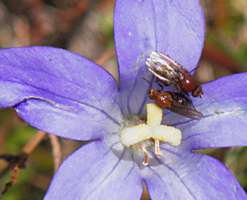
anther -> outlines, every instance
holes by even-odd
[[[161,156],[162,154],[160,150],[160,143],[159,139],[154,139],[155,149],[155,155],[157,156]]]
[[[145,146],[146,145],[142,145],[142,150],[144,154],[144,158],[142,163],[144,166],[148,166],[149,165],[149,161],[148,152]]]

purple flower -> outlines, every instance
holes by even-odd
[[[153,148],[148,149],[153,158],[148,166],[142,165],[143,154],[132,148],[123,146],[120,137],[120,132],[132,125],[136,125],[146,116],[144,108],[147,102],[147,91],[150,86],[142,78],[150,76],[145,65],[145,59],[153,51],[164,52],[190,70],[194,69],[200,56],[203,44],[204,32],[204,17],[198,1],[176,0],[172,1],[160,0],[117,0],[115,11],[115,42],[120,74],[120,86],[119,89],[113,77],[103,69],[85,58],[61,49],[46,47],[34,47],[5,49],[0,51],[0,104],[1,108],[14,107],[20,117],[36,128],[62,137],[79,140],[89,140],[88,144],[83,146],[65,160],[56,174],[44,199],[118,199],[123,200],[140,199],[144,184],[147,186],[152,199],[156,200],[171,199],[201,200],[246,199],[246,195],[234,176],[220,162],[210,157],[192,151],[199,149],[235,146],[243,146],[247,144],[246,130],[247,126],[246,120],[247,94],[247,73],[225,77],[203,85],[204,94],[203,98],[193,98],[194,105],[205,116],[200,120],[192,120],[170,112],[165,114],[164,124],[168,124],[180,129],[182,133],[182,141],[180,145],[175,147],[166,143],[161,143],[162,156],[158,157],[154,155]]]

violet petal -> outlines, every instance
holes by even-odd
[[[45,198],[45,200],[53,200],[62,199],[66,200],[77,199],[89,200],[102,199],[121,200],[140,199],[142,191],[142,186],[141,179],[138,173],[137,166],[128,159],[126,161],[127,152],[122,152],[120,157],[116,156],[108,147],[104,146],[102,142],[97,141],[82,147],[66,159],[61,166],[53,179]]]
[[[115,42],[120,74],[120,86],[123,98],[122,101],[125,113],[141,113],[143,110],[143,106],[146,100],[146,92],[149,85],[143,78],[149,79],[146,67],[144,63],[147,56],[152,51],[159,51],[168,55],[189,70],[192,70],[196,65],[200,56],[203,45],[204,37],[204,16],[200,4],[198,0],[193,1],[179,0],[170,1],[164,0],[152,0],[148,1],[140,0],[116,0],[114,23]]]
[[[114,78],[103,69],[92,62],[78,55],[65,50],[47,47],[29,47],[25,48],[18,48],[4,49],[0,51],[0,107],[4,108],[9,107],[14,107],[20,116],[31,125],[41,130],[56,134],[63,137],[80,140],[86,140],[99,137],[106,132],[112,132],[117,130],[121,116],[118,102],[118,90]]]
[[[207,200],[211,199],[218,200],[243,200],[247,198],[246,194],[236,179],[227,168],[218,161],[211,157],[203,155],[181,152],[173,152],[169,151],[164,153],[163,159],[158,161],[160,164],[156,166],[151,166],[146,169],[144,178],[151,196],[152,200],[172,200],[176,199],[197,200]]]
[[[193,102],[195,106],[205,116],[200,120],[190,120],[182,118],[174,124],[183,131],[183,142],[190,148],[196,149],[213,148],[221,147],[240,146],[247,146],[247,133],[246,135],[247,125],[246,121],[247,119],[247,73],[241,73],[221,78],[203,85],[204,95],[202,98],[194,98]],[[176,120],[175,115],[166,116],[166,123]]]

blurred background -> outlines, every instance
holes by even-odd
[[[0,48],[34,45],[46,45],[64,48],[84,55],[94,60],[98,63],[106,67],[111,73],[116,73],[116,65],[114,52],[113,35],[113,26],[112,19],[114,0],[0,0]],[[60,161],[81,144],[77,142],[49,136],[42,133],[38,133],[18,118],[13,110],[1,110],[0,115],[0,155],[4,155],[0,161],[0,190],[6,192],[0,199],[13,200],[38,200],[42,198],[54,173]],[[207,22],[207,29],[205,46],[196,76],[200,82],[206,82],[225,75],[240,72],[247,71],[247,0],[201,0],[202,4],[205,10]],[[237,177],[243,187],[247,190],[247,148],[225,148],[223,149],[211,149],[204,152],[217,158],[226,164],[233,172]],[[22,152],[30,154],[27,161],[20,156]],[[145,194],[143,199],[149,199]]]

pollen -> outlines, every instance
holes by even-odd
[[[149,141],[153,141],[154,147],[154,152],[156,156],[161,156],[162,154],[160,150],[160,142],[167,143],[174,146],[178,146],[181,142],[182,135],[180,130],[174,127],[170,126],[163,125],[161,124],[163,116],[163,110],[155,104],[147,104],[147,119],[146,123],[136,125],[136,126],[127,127],[123,128],[120,135],[122,144],[127,147],[130,148],[140,147],[140,149],[144,155],[143,165],[148,165],[149,163],[148,151],[146,148],[146,144],[145,142]]]

